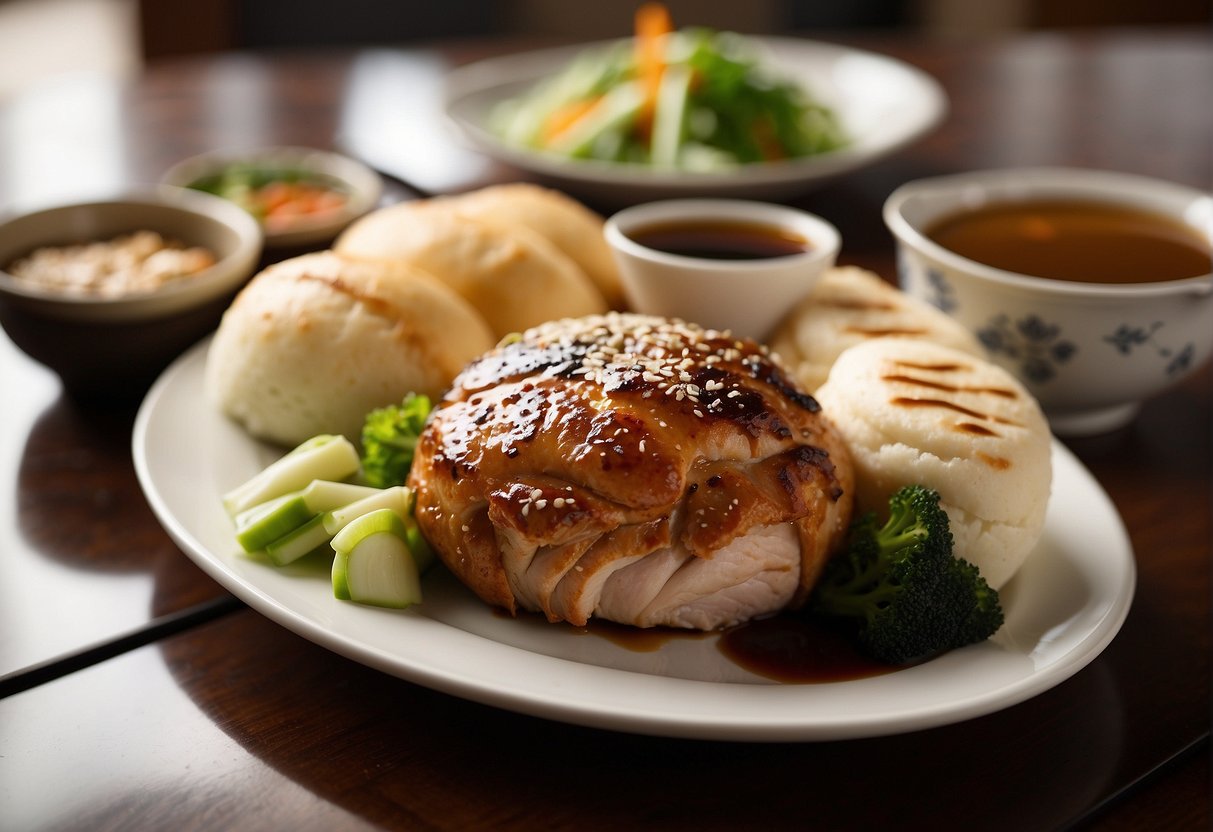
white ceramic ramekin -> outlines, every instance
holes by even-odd
[[[636,312],[679,318],[712,329],[728,329],[735,335],[762,340],[799,300],[810,291],[820,274],[834,264],[842,241],[836,228],[822,218],[791,207],[754,201],[725,199],[682,199],[647,203],[622,210],[608,219],[604,232],[620,268],[621,279],[630,308]],[[693,220],[736,222],[780,227],[796,232],[809,243],[805,252],[767,259],[741,260],[719,260],[670,254],[639,244],[630,235],[640,229],[664,222]]]

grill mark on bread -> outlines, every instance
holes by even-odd
[[[952,372],[967,371],[973,369],[969,366],[964,364],[951,362],[941,363],[926,363],[903,360],[895,360],[891,362],[896,366],[912,369],[941,372]]]
[[[933,407],[949,409],[970,417],[1012,426],[1020,427],[1020,424],[1012,420],[992,414],[983,413],[942,399],[922,399],[910,397],[893,397],[888,401],[892,404],[907,407]]]
[[[992,468],[999,470],[1007,470],[1012,466],[1012,462],[1007,458],[992,455],[982,452],[978,452],[977,457]]]
[[[850,325],[843,328],[844,332],[871,338],[904,336],[902,337],[920,337],[926,335],[928,331],[924,328],[914,327],[889,327],[881,328],[865,327],[857,325]]]
[[[958,422],[953,425],[954,429],[960,432],[981,436],[996,437],[1001,437],[1001,435],[995,431],[982,425],[971,422]]]
[[[814,302],[821,307],[858,311],[896,311],[899,306],[888,302],[857,298],[819,298]]]
[[[1009,399],[1017,398],[1015,391],[1005,388],[981,386],[957,385],[901,374],[887,374],[880,377],[885,381],[906,383],[948,392],[962,392],[987,393]]]

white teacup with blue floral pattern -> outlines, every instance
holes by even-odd
[[[1213,195],[1164,181],[1127,174],[1075,168],[1020,168],[974,172],[913,181],[895,190],[884,204],[884,220],[898,241],[899,276],[902,289],[946,311],[977,334],[993,360],[1018,376],[1039,400],[1056,434],[1082,435],[1106,432],[1131,422],[1144,400],[1175,384],[1203,365],[1213,351],[1213,264],[1209,274],[1181,280],[1127,284],[1079,283],[1033,277],[997,269],[959,256],[927,238],[923,232],[944,217],[997,202],[1044,199],[1105,201],[1151,211],[1187,224],[1205,240],[1213,240]]]

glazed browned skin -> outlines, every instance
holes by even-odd
[[[466,368],[433,415],[420,440],[410,480],[417,493],[417,520],[447,566],[486,602],[513,612],[520,607],[580,625],[594,614],[644,626],[656,623],[709,628],[774,611],[765,600],[730,601],[735,609],[684,616],[598,610],[606,586],[619,595],[622,570],[654,554],[684,551],[682,572],[748,534],[780,532],[798,545],[799,563],[772,569],[796,569],[794,596],[777,603],[801,601],[851,520],[851,464],[837,435],[812,398],[794,389],[761,346],[720,333],[652,317],[613,314],[546,324],[490,352]],[[692,580],[684,593],[713,592],[713,583],[731,579]],[[658,568],[647,570],[662,582],[674,577]],[[661,586],[638,590],[654,595]]]

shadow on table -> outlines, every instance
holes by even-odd
[[[174,612],[222,593],[184,556],[156,521],[137,481],[131,454],[132,429],[138,398],[108,403],[81,403],[61,394],[37,417],[29,432],[17,472],[17,521],[21,535],[37,554],[76,570],[116,574],[146,573],[154,582],[152,617]]]
[[[1122,707],[1114,677],[1098,662],[1050,692],[1014,708],[963,724],[886,738],[803,744],[725,743],[628,735],[515,715],[427,690],[356,664],[305,641],[250,611],[212,624],[205,645],[239,644],[252,646],[238,651],[203,648],[188,637],[160,643],[166,665],[180,686],[215,725],[275,771],[319,797],[375,824],[411,823],[428,828],[622,828],[626,829],[929,828],[968,818],[985,830],[1060,829],[1107,795],[1122,752]]]

